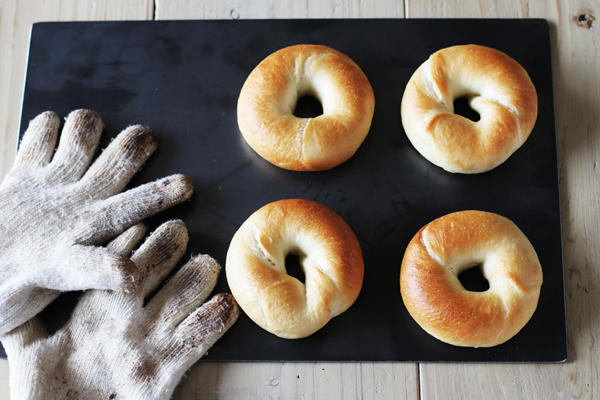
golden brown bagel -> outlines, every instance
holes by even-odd
[[[362,286],[364,267],[361,249],[353,232],[340,216],[321,204],[306,200],[292,199],[278,201],[264,206],[249,217],[238,230],[231,241],[226,260],[226,277],[232,293],[243,310],[252,320],[264,329],[282,338],[302,338],[312,334],[321,328],[332,318],[347,310],[357,298]],[[298,255],[305,275],[305,284],[286,273],[285,260],[288,254]]]
[[[542,280],[542,271],[536,252],[527,238],[512,221],[496,214],[478,211],[464,211],[450,214],[435,220],[421,229],[410,242],[404,256],[400,273],[401,294],[405,305],[411,315],[424,330],[441,341],[457,346],[474,347],[491,347],[505,342],[519,332],[532,316],[537,306]],[[480,265],[490,287],[486,292],[473,292],[465,290],[457,277],[463,270]]]
[[[259,64],[248,77],[241,91],[238,102],[238,125],[247,143],[262,157],[273,164],[286,169],[300,171],[316,171],[330,169],[349,159],[357,150],[368,133],[374,110],[374,95],[370,83],[360,68],[347,56],[331,48],[320,45],[298,45],[282,49],[270,55]],[[303,96],[311,96],[322,102],[323,114],[314,118],[299,118],[293,115],[298,99]]]
[[[535,88],[526,71],[514,60],[498,50],[476,45],[465,45],[446,48],[435,53],[416,70],[406,87],[401,104],[402,124],[411,143],[424,157],[434,164],[452,173],[481,173],[492,169],[501,164],[525,142],[532,130],[537,117],[537,96]],[[480,120],[475,122],[454,113],[454,100],[467,96],[471,107],[480,114]]]

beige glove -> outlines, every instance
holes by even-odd
[[[186,370],[208,350],[236,320],[239,314],[238,306],[231,295],[219,294],[203,305],[202,304],[214,287],[220,268],[216,261],[205,255],[194,257],[175,274],[144,307],[144,298],[154,290],[184,254],[188,238],[186,229],[181,221],[171,221],[160,226],[132,256],[140,271],[139,286],[133,292],[127,293],[104,290],[89,290],[80,299],[67,325],[49,338],[38,316],[0,338],[7,352],[10,369],[11,400],[35,399],[138,400],[169,399]],[[138,237],[133,231],[139,229],[136,225],[108,246],[125,254],[131,247],[131,238]]]
[[[173,176],[120,193],[135,173],[157,147],[155,135],[144,126],[131,126],[124,131],[107,147],[88,169],[104,125],[96,113],[86,110],[78,110],[69,114],[62,132],[58,149],[54,152],[60,121],[54,113],[46,112],[32,120],[22,141],[13,167],[0,186],[0,334],[15,328],[38,313],[62,291],[93,288],[100,289],[129,290],[138,275],[136,266],[128,259],[105,248],[97,247],[143,219],[189,198],[193,190],[190,179],[179,175]]]

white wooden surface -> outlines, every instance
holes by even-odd
[[[562,202],[564,253],[570,358],[567,363],[552,365],[509,364],[465,364],[335,363],[198,363],[190,370],[175,392],[176,399],[396,399],[596,399],[600,396],[598,333],[600,329],[600,225],[598,215],[600,192],[600,169],[597,164],[600,136],[600,89],[599,84],[600,46],[598,42],[600,7],[599,1],[565,0],[548,1],[470,0],[433,1],[429,0],[338,0],[269,0],[49,0],[0,0],[0,177],[4,176],[14,161],[30,24],[37,21],[64,20],[199,19],[258,18],[356,18],[360,17],[407,18],[446,18],[463,17],[486,18],[545,18],[551,22],[558,144]],[[0,363],[0,399],[8,399],[8,363],[2,359]]]

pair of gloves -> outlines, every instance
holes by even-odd
[[[188,241],[187,231],[182,221],[170,221],[162,225],[133,253],[146,231],[141,220],[190,198],[193,189],[188,177],[175,175],[122,192],[132,177],[157,147],[155,135],[145,126],[132,126],[123,131],[91,164],[103,127],[100,117],[90,110],[77,110],[68,115],[55,152],[60,122],[55,113],[45,112],[31,121],[22,141],[13,167],[0,186],[0,338],[10,361],[11,399],[169,399],[182,376],[236,320],[239,310],[232,296],[220,293],[204,304],[216,282],[220,268],[215,260],[205,255],[193,257],[145,304],[145,298],[154,291],[183,257]],[[87,290],[81,297],[67,324],[51,336],[37,314],[63,291]]]

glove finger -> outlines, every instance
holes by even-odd
[[[143,305],[143,297],[144,283],[148,275],[148,269],[158,274],[167,274],[171,267],[175,265],[185,250],[187,243],[187,231],[181,221],[170,221],[163,224],[154,232],[150,236],[131,257],[131,261],[137,266],[139,276],[135,286],[127,296],[119,296],[116,304],[113,292],[101,290],[88,290],[80,299],[72,315],[72,321],[86,321],[90,315],[96,315],[96,319],[102,317],[111,319],[117,323],[129,324],[131,317],[130,311],[123,314],[123,304],[134,305],[134,309],[141,309]],[[135,245],[145,233],[146,229],[145,224],[137,224],[125,231],[107,245],[109,249],[123,255],[129,254]],[[182,250],[177,249],[173,242],[173,238],[181,236],[183,231],[186,239]],[[179,250],[181,255],[172,255]],[[79,327],[78,322],[73,325]],[[175,260],[171,261],[171,255]]]
[[[149,302],[145,309],[146,316],[149,321],[154,321],[158,324],[157,331],[164,332],[170,331],[201,304],[205,301],[214,288],[221,268],[214,258],[207,255],[200,255],[193,258],[179,270]]]
[[[22,140],[20,144],[18,152],[15,159],[15,167],[20,167],[27,168],[43,166],[47,164],[50,160],[54,151],[60,122],[58,117],[54,112],[47,111],[37,116],[31,120]]]
[[[240,313],[239,308],[233,296],[226,294],[218,294],[191,314],[176,329],[163,336],[148,338],[161,348],[160,355],[160,364],[155,360],[142,364],[145,368],[144,372],[152,371],[156,376],[155,380],[160,387],[160,391],[164,398],[170,398],[175,388],[187,370],[211,348],[214,344],[233,324],[237,319]],[[151,366],[157,369],[147,368]]]
[[[136,246],[146,233],[146,227],[144,223],[139,223],[129,228],[117,237],[110,242],[106,247],[111,250],[123,256],[128,257],[130,256],[133,249]]]
[[[170,353],[171,359],[165,362],[183,363],[186,362],[190,365],[183,365],[182,373],[205,354],[213,345],[236,321],[240,314],[239,307],[233,296],[229,294],[220,293],[216,295],[209,301],[204,304],[190,315],[175,329],[174,336],[178,341]]]
[[[48,337],[48,329],[39,317],[34,317],[23,324],[9,332],[1,336],[0,339],[8,357],[11,362],[21,360],[20,353],[23,349],[36,341]]]
[[[106,198],[122,191],[133,176],[156,149],[158,145],[156,136],[148,127],[138,125],[129,127],[118,135],[102,153],[86,173],[80,183],[80,187],[95,198]]]
[[[62,131],[57,151],[50,165],[54,175],[58,180],[71,181],[76,181],[81,177],[89,165],[99,142],[104,125],[99,115],[90,110],[83,109],[72,111],[68,116]]]
[[[123,291],[127,292],[135,288],[139,275],[138,268],[131,260],[103,247],[79,245],[73,245],[66,251],[60,253],[50,273],[43,274],[44,281],[37,282],[39,286],[64,291],[95,289]]]
[[[7,298],[3,296],[2,303],[2,313],[0,313],[0,334],[6,333],[19,326],[35,316],[40,312],[49,304],[58,297],[61,292],[56,290],[50,290],[38,287],[30,287],[25,291],[20,290],[16,292],[13,291],[14,295]]]
[[[144,298],[159,285],[180,260],[183,256],[185,252],[189,238],[186,227],[182,221],[178,220],[174,220],[164,223],[158,227],[134,254],[132,260],[139,268],[140,277],[138,287],[141,298]]]
[[[186,177],[182,175],[175,175],[137,187],[109,198],[98,204],[90,213],[96,220],[82,226],[79,232],[75,232],[75,237],[78,243],[91,244],[101,243],[116,235],[128,227],[172,206],[180,203],[190,198],[193,192],[192,182]]]

